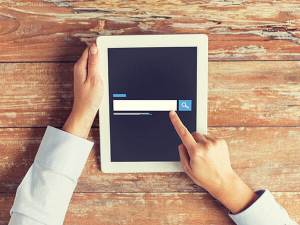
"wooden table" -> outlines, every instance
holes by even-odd
[[[2,0],[0,4],[0,182],[0,225],[6,225],[9,219],[9,211],[17,187],[33,160],[44,132],[47,125],[61,127],[70,109],[72,101],[72,65],[84,48],[85,44],[93,41],[97,35],[136,34],[207,33],[209,38],[209,133],[225,138],[229,143],[233,166],[246,182],[255,189],[268,188],[296,221],[300,222],[300,6],[299,0],[263,0],[199,1],[177,0],[127,1],[121,0],[101,1],[53,0],[35,0],[14,1]],[[99,170],[99,159],[98,126],[96,122],[89,138],[97,143],[91,154],[74,195],[65,221],[67,225],[99,224],[104,225],[192,225],[196,224],[209,225],[218,225],[233,224],[226,215],[226,211],[204,191],[196,186],[183,173],[151,174],[102,174]]]

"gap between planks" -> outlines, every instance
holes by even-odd
[[[265,125],[259,126],[255,125],[223,125],[221,126],[208,126],[208,128],[299,128],[300,126],[300,125]],[[8,127],[4,126],[0,126],[0,129],[11,129],[16,128],[33,129],[44,129],[48,127],[46,126],[10,126]],[[93,125],[91,129],[99,128],[99,126],[95,126]],[[55,127],[59,129],[63,128],[60,126],[54,126]],[[49,126],[52,126],[52,125],[49,124]]]
[[[270,60],[266,59],[260,60],[262,59],[244,60],[238,60],[240,59],[232,60],[221,60],[215,59],[217,60],[211,59],[209,59],[208,62],[221,62],[225,63],[236,62],[274,62],[300,62],[300,60],[296,59],[286,59],[276,60],[272,59]],[[62,61],[64,60],[56,61],[24,61],[26,60],[20,61],[1,61],[0,59],[0,64],[36,64],[40,63],[41,64],[56,64],[60,63],[64,64],[73,64],[77,61],[76,60],[72,60]],[[79,60],[79,57],[78,58]]]

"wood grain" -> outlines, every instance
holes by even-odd
[[[0,0],[0,73],[0,225],[7,225],[9,218],[9,213],[17,186],[32,163],[45,130],[48,124],[61,127],[69,112],[72,104],[72,64],[79,56],[86,45],[94,41],[98,35],[202,33],[209,35],[209,133],[226,139],[229,145],[233,167],[253,189],[267,188],[273,191],[274,196],[298,223],[300,223],[300,90],[300,0],[265,0],[261,1],[249,0],[215,1],[185,0],[139,0],[131,1],[115,0],[111,1],[97,0],[93,1],[71,0],[26,0],[20,1]],[[80,225],[87,224],[116,225],[159,225],[234,225],[226,215],[226,211],[204,191],[198,187],[183,173],[117,174],[103,174],[99,169],[99,131],[97,120],[88,139],[95,141],[95,146],[91,153],[74,194],[66,219],[65,224]]]
[[[225,127],[223,128],[210,128],[208,132],[212,135],[222,137],[228,141],[231,153],[232,165],[245,181],[254,189],[267,188],[273,191],[300,191],[300,156],[299,152],[300,140],[300,127],[284,127],[278,128],[267,127],[263,128]],[[182,173],[118,174],[104,174],[100,172],[99,155],[98,129],[93,129],[90,138],[96,143],[81,177],[78,184],[76,192],[99,192],[104,193],[133,192],[196,192],[201,190],[195,185]],[[19,183],[32,163],[45,129],[43,128],[2,128],[0,131],[0,147],[2,156],[0,159],[0,192],[14,192]]]
[[[74,195],[65,220],[65,225],[99,224],[104,225],[132,225],[136,224],[143,225],[153,224],[168,225],[232,225],[235,224],[228,219],[227,212],[221,206],[206,193],[158,193],[154,194],[144,193],[134,194],[130,193],[112,194],[88,193],[76,193]],[[282,193],[273,193],[275,197],[296,221],[300,222],[300,217],[298,212],[300,208],[300,193]],[[13,201],[13,195],[9,194],[0,194],[0,225],[7,225],[9,218],[9,210]]]
[[[286,61],[278,62],[274,61],[260,62],[251,61],[243,62],[209,62],[209,98],[208,121],[209,126],[300,126],[300,62],[296,61]],[[72,92],[72,63],[1,63],[0,68],[0,91],[0,127],[44,127],[49,124],[61,127],[71,109],[73,95]],[[99,126],[96,121],[95,126]]]
[[[204,33],[209,35],[209,60],[300,60],[300,55],[300,25],[300,9],[298,0],[282,1],[267,0],[261,1],[248,0],[244,1],[195,1],[175,0],[130,1],[130,4],[121,0],[108,1],[50,0],[45,1],[39,0],[13,1],[9,0],[2,0],[0,4],[0,61],[6,62],[27,61],[72,61],[76,59],[84,47],[84,42],[89,43],[94,40],[97,35],[132,34],[163,34],[186,33]]]

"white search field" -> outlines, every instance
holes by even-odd
[[[116,111],[173,111],[171,110],[176,111],[177,109],[177,100],[113,100],[113,110]]]

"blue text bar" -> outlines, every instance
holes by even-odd
[[[127,94],[121,93],[117,93],[113,94],[113,97],[120,98],[128,97],[127,96]]]

